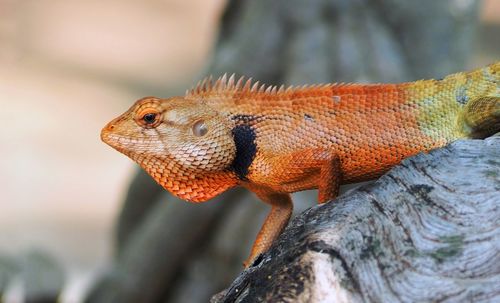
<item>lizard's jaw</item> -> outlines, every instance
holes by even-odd
[[[114,123],[113,125],[112,122],[106,125],[101,131],[101,132],[100,136],[102,141],[113,148],[121,152],[120,147],[120,137],[114,134],[113,135]]]
[[[132,139],[129,137],[119,135],[113,132],[114,126],[110,123],[104,127],[101,131],[101,135],[100,136],[102,141],[114,149],[130,157],[130,149],[126,147],[134,143]]]
[[[115,128],[115,119],[107,124],[101,131],[100,136],[102,141],[107,144],[113,147],[114,148],[115,147],[113,143],[118,140],[115,140],[117,139],[113,138],[113,132]]]
[[[114,149],[128,157],[148,171],[148,164],[150,159],[161,159],[162,161],[166,161],[166,152],[157,148],[162,143],[157,141],[146,141],[140,138],[118,134],[114,131],[112,126],[111,128],[109,124],[101,130],[101,140]],[[152,149],[151,147],[156,147],[156,149]],[[166,163],[162,164],[166,166]]]

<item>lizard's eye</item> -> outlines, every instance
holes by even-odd
[[[142,119],[143,119],[143,121],[147,124],[151,124],[155,122],[156,118],[157,115],[154,113],[148,113],[144,115]]]
[[[138,114],[136,120],[138,124],[148,128],[152,128],[157,127],[160,123],[161,121],[160,116],[161,116],[158,112],[154,110],[148,109]]]
[[[192,129],[194,135],[200,137],[205,135],[208,131],[208,129],[204,121],[203,120],[199,120],[201,121],[198,121],[194,124]]]

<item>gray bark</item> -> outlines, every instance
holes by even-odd
[[[444,148],[410,158],[372,184],[363,186],[344,195],[333,202],[314,207],[296,217],[269,251],[263,255],[259,263],[241,274],[228,290],[213,297],[212,302],[440,302],[500,302],[500,136],[482,140],[470,140],[458,141]]]
[[[441,77],[451,72],[463,69],[471,49],[478,8],[478,2],[465,2],[461,7],[459,1],[438,1],[430,0],[409,2],[384,0],[319,0],[309,1],[287,0],[235,0],[229,2],[221,21],[219,38],[206,74],[220,75],[227,72],[251,77],[269,84],[297,84],[351,81],[399,82],[427,77]],[[226,287],[242,269],[241,263],[248,255],[250,247],[269,208],[247,192],[240,190],[203,205],[190,205],[172,198],[168,193],[153,185],[150,177],[140,172],[133,183],[117,224],[118,237],[116,259],[110,271],[104,275],[89,297],[88,302],[109,302],[109,298],[124,298],[119,302],[206,302],[212,294]],[[312,205],[316,199],[316,192],[294,194],[295,209],[297,213]],[[137,282],[143,289],[132,287],[129,280]],[[165,223],[172,217],[176,217],[175,224]],[[199,228],[198,222],[203,222],[203,228]]]

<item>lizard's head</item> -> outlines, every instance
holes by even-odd
[[[207,172],[221,170],[227,168],[234,159],[236,149],[231,133],[231,128],[226,118],[221,116],[215,111],[201,102],[197,102],[180,98],[159,99],[152,97],[146,97],[136,102],[129,110],[106,125],[101,132],[101,137],[104,142],[135,160],[143,165],[143,159],[158,158],[170,158],[182,165],[184,169],[196,172]]]
[[[181,97],[162,99],[151,97],[147,97],[137,101],[130,109],[106,125],[101,132],[101,139],[110,146],[134,160],[143,168],[158,182],[166,188],[181,197],[190,200],[194,199],[175,192],[175,188],[179,186],[178,182],[198,179],[216,172],[227,171],[235,157],[236,149],[229,120],[204,103],[199,101],[187,100]]]

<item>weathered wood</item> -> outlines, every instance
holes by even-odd
[[[468,140],[458,141],[444,148],[407,159],[373,184],[365,185],[342,196],[333,202],[314,207],[296,217],[272,248],[258,260],[256,265],[240,275],[227,291],[214,297],[211,302],[410,302],[500,302],[500,136],[483,140]]]

